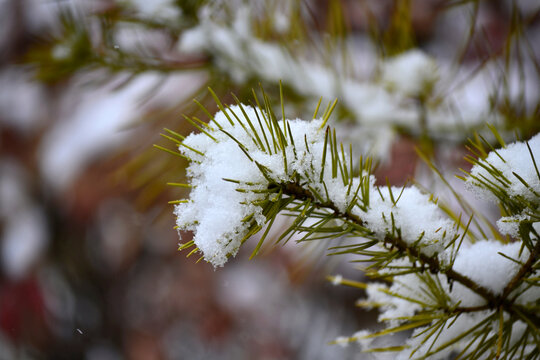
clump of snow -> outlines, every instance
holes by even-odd
[[[403,324],[408,317],[414,316],[423,310],[440,307],[439,300],[451,306],[470,307],[487,305],[485,299],[457,282],[450,286],[445,275],[441,273],[428,275],[421,272],[395,276],[391,285],[373,283],[367,285],[367,299],[359,304],[363,306],[375,305],[380,309],[379,322],[385,322],[388,329]],[[491,291],[496,295],[500,295],[505,287],[518,270],[519,265],[499,254],[500,252],[519,261],[523,261],[528,251],[519,256],[519,244],[504,244],[494,241],[482,241],[466,247],[456,260],[454,269]],[[398,359],[409,359],[413,350],[415,356],[420,357],[459,337],[466,331],[479,324],[495,334],[498,327],[499,314],[490,311],[479,311],[468,313],[459,313],[459,316],[451,316],[440,333],[425,342],[425,336],[419,336],[427,327],[416,328],[411,336],[405,342],[409,347],[396,355]],[[445,358],[454,350],[460,351],[472,340],[472,336],[466,336],[449,347],[436,354],[436,358]],[[538,292],[529,289],[516,300],[521,304],[533,304],[540,296]],[[364,349],[369,349],[371,337],[367,330],[353,335],[358,339]],[[440,285],[442,292],[438,297],[428,288],[428,283]],[[515,321],[513,327],[520,335],[524,328],[524,323]],[[407,266],[407,260],[403,259],[392,262],[391,267]],[[520,339],[512,333],[511,344]],[[429,283],[421,279],[427,276],[433,278]],[[441,295],[446,299],[437,299]],[[433,322],[426,326],[434,326]],[[506,313],[505,320],[509,320]]]
[[[418,281],[414,277],[414,275],[407,275],[403,276],[400,276],[399,282],[394,282],[390,288],[387,284],[377,283],[369,283],[366,290],[368,303],[378,305],[380,312],[379,317],[379,321],[389,321],[391,326],[400,324],[400,320],[393,320],[393,319],[407,316],[411,316],[421,309],[421,305],[418,303],[409,301],[402,297],[412,296],[413,297],[421,292],[418,290],[414,290],[407,285],[408,280],[412,280],[414,285],[418,285]],[[392,296],[389,292],[400,294],[400,297]]]
[[[207,133],[192,134],[185,139],[180,151],[193,160],[187,170],[193,188],[190,195],[190,202],[177,205],[175,212],[179,228],[195,231],[194,242],[207,260],[216,266],[223,266],[228,256],[237,254],[241,241],[248,232],[252,222],[242,220],[252,217],[258,226],[263,226],[265,222],[261,207],[254,204],[275,195],[265,192],[269,184],[283,184],[298,181],[297,176],[337,210],[343,214],[349,211],[364,221],[366,226],[382,241],[386,235],[398,237],[410,246],[418,247],[424,254],[431,256],[439,253],[444,261],[444,246],[456,236],[453,222],[444,218],[436,205],[416,188],[393,189],[374,187],[374,176],[345,180],[331,171],[330,159],[322,170],[325,133],[321,128],[321,119],[308,122],[300,120],[288,121],[287,139],[292,137],[294,141],[283,145],[283,151],[261,146],[256,137],[270,139],[274,137],[268,127],[255,130],[249,129],[247,120],[235,119],[234,113],[239,117],[246,116],[256,127],[259,123],[255,109],[244,105],[245,116],[239,106],[231,106],[230,113],[231,122],[222,111],[218,112],[208,126]],[[362,180],[369,188],[369,206],[361,207],[354,189],[359,189]],[[342,163],[348,163],[349,159],[345,156]],[[233,183],[223,179],[234,179]],[[355,201],[357,206],[350,206]],[[326,157],[331,156],[328,150]]]
[[[524,223],[532,223],[536,227],[533,214],[537,213],[540,206],[540,176],[537,172],[540,167],[540,134],[537,134],[527,142],[518,142],[512,143],[503,148],[491,151],[485,159],[480,159],[478,164],[473,167],[467,180],[467,186],[479,196],[493,201],[510,202],[513,206],[508,207],[511,212],[497,221],[497,227],[501,233],[516,238],[520,238],[520,226]]]
[[[120,21],[115,24],[114,33],[112,41],[114,41],[114,49],[119,50],[126,54],[135,54],[141,56],[144,54],[152,53],[157,57],[166,57],[166,50],[169,46],[169,40],[166,34],[157,29],[150,29],[146,26],[139,23],[135,23],[124,21]]]
[[[458,253],[453,266],[454,270],[465,275],[478,284],[489,290],[495,295],[501,295],[504,288],[512,278],[519,271],[520,265],[514,261],[510,260],[510,258],[520,262],[525,262],[529,254],[528,248],[523,248],[520,242],[505,244],[495,241],[482,240],[475,243],[467,247],[462,247]]]
[[[420,192],[416,187],[396,188],[380,187],[377,191],[375,187],[370,196],[370,205],[368,211],[364,212],[354,209],[360,217],[366,221],[368,227],[375,232],[382,241],[386,235],[400,236],[403,241],[411,246],[418,246],[424,254],[430,255],[443,252],[445,244],[457,235],[454,223],[443,216],[442,211],[431,201],[429,196]],[[392,196],[397,203],[392,202]]]
[[[524,263],[527,259],[529,255],[529,251],[525,248],[521,249],[522,245],[520,242],[504,244],[494,240],[483,240],[470,244],[466,244],[462,246],[456,256],[453,266],[453,270],[467,277],[496,296],[501,295],[504,289],[520,268],[519,262]],[[442,285],[449,297],[452,303],[462,306],[481,306],[486,304],[486,299],[467,287],[458,282],[454,282],[450,287],[448,280],[444,274],[438,274],[439,278]]]
[[[350,337],[346,336],[340,336],[335,339],[334,343],[342,347],[348,347],[352,343],[357,343],[361,349],[366,350],[370,347],[374,339],[369,331],[365,330],[360,330],[362,331],[358,331],[351,336]]]
[[[429,92],[439,77],[437,65],[435,61],[420,50],[414,49],[401,54],[386,61],[382,67],[382,81],[392,90],[398,91],[410,96],[418,96]]]
[[[352,336],[361,347],[363,349],[368,349],[373,341],[375,339],[372,337],[368,337],[372,334],[370,331],[366,330],[360,330],[353,334],[353,336]]]
[[[217,67],[229,74],[234,82],[241,83],[253,78],[261,79],[273,83],[286,79],[287,85],[292,87],[302,95],[318,99],[321,95],[329,99],[335,97],[336,78],[334,73],[322,66],[312,61],[297,60],[279,43],[263,41],[253,35],[251,20],[250,7],[241,6],[233,10],[234,14],[230,24],[221,24],[211,17],[212,12],[200,11],[200,24],[188,30],[183,33],[178,45],[179,50],[186,53],[207,52],[214,55]]]
[[[72,54],[72,49],[70,45],[65,43],[57,43],[51,50],[51,54],[52,58],[59,61],[68,59]]]
[[[419,114],[416,106],[411,107],[403,103],[400,94],[390,92],[386,89],[378,84],[374,83],[363,83],[355,81],[346,81],[343,85],[343,92],[342,96],[344,104],[351,109],[362,123],[373,126],[387,126],[391,125],[414,126],[418,125]]]
[[[223,265],[226,261],[228,255],[235,255],[240,245],[240,241],[248,231],[249,222],[241,222],[245,217],[252,214],[259,225],[263,225],[262,208],[254,205],[242,203],[255,201],[264,197],[251,192],[247,194],[236,191],[236,184],[225,181],[224,178],[239,179],[253,183],[264,183],[264,179],[254,164],[247,159],[235,142],[220,138],[215,146],[204,151],[206,160],[201,164],[192,163],[188,170],[193,188],[190,195],[190,203],[177,205],[175,211],[177,218],[177,223],[184,228],[195,231],[194,241],[203,253],[206,260],[217,266]],[[186,144],[193,146],[193,136],[186,138]]]
[[[336,286],[341,284],[343,280],[343,276],[339,274],[337,275],[335,275],[332,279],[332,281],[331,281],[333,285],[337,285]]]
[[[282,12],[276,12],[274,15],[273,20],[273,24],[274,30],[278,33],[283,34],[287,32],[290,28],[291,22],[290,15]]]
[[[530,220],[530,216],[523,214],[517,214],[519,215],[501,217],[497,222],[497,226],[500,232],[504,235],[508,235],[518,239],[519,235],[519,226],[522,221]]]
[[[204,154],[202,155],[181,145],[180,151],[194,160],[187,169],[193,187],[190,196],[190,202],[178,204],[175,209],[178,224],[181,228],[195,231],[194,242],[204,255],[204,259],[216,266],[222,266],[226,261],[228,256],[234,256],[240,247],[242,238],[248,233],[251,222],[242,220],[251,215],[258,226],[263,226],[266,220],[262,213],[262,208],[254,203],[266,198],[267,194],[256,190],[265,190],[269,184],[255,163],[266,168],[270,176],[278,182],[287,182],[295,171],[301,174],[313,171],[311,165],[314,161],[314,155],[306,150],[304,138],[307,140],[312,152],[321,151],[324,132],[320,131],[321,121],[308,122],[295,120],[289,122],[296,148],[289,145],[286,150],[287,158],[291,159],[286,173],[281,152],[275,153],[264,151],[258,147],[253,135],[237,123],[231,124],[223,112],[218,112],[209,124],[209,132],[214,139],[203,133],[190,135],[185,139],[184,144]],[[244,106],[247,115],[254,124],[258,124],[255,110],[248,106]],[[241,108],[232,105],[231,111],[242,116]],[[250,159],[231,136],[244,146],[244,150],[250,155]],[[228,181],[223,179],[238,180],[240,184]],[[266,128],[264,136],[271,138]],[[237,192],[238,188],[248,190]]]
[[[486,304],[486,300],[481,296],[469,288],[465,286],[458,282],[454,282],[451,287],[446,278],[444,276],[444,280],[442,283],[443,287],[448,294],[453,304],[459,304],[463,306],[468,306],[472,307],[477,306],[481,306]]]
[[[495,186],[502,189],[511,197],[521,197],[538,204],[540,191],[540,179],[537,173],[530,153],[525,142],[515,142],[495,151],[490,152],[485,159],[479,160],[479,164],[474,166],[470,172],[470,176],[467,181],[471,188],[475,189],[475,193],[492,200],[497,201],[498,197],[477,179],[479,179],[483,182],[487,182],[489,186]],[[536,166],[540,168],[540,133],[531,138],[528,142],[533,155],[536,162]],[[518,177],[519,176],[527,183],[527,187]],[[495,169],[489,172],[486,168]]]
[[[205,47],[206,36],[204,28],[200,27],[195,27],[190,29],[183,32],[178,45],[180,52],[193,53],[200,51]]]
[[[376,305],[380,310],[379,321],[386,322],[389,328],[402,324],[407,317],[414,316],[417,312],[430,307],[437,308],[440,301],[451,306],[471,307],[487,305],[485,299],[456,281],[451,287],[445,273],[427,274],[421,272],[394,276],[392,285],[374,283],[368,284],[366,291],[367,295],[366,301],[359,303],[363,306]],[[520,269],[519,262],[524,263],[529,255],[528,249],[521,249],[521,243],[504,244],[493,240],[483,240],[462,247],[455,260],[453,270],[469,278],[495,295],[501,295],[508,284]],[[415,335],[426,329],[422,327],[415,330],[413,335],[406,342],[411,348],[400,353],[399,357],[404,359],[411,355],[410,351],[419,347],[414,356],[421,356],[455,338],[481,321],[488,320],[485,325],[488,329],[492,326],[498,326],[498,315],[494,316],[491,322],[489,318],[494,315],[492,311],[479,311],[472,313],[462,313],[455,319],[451,317],[440,335],[423,344],[424,337]],[[525,289],[516,302],[523,304],[535,303],[540,295],[537,290]],[[443,358],[452,351],[461,349],[470,341],[470,337],[466,337],[436,356]],[[392,262],[385,271],[391,275],[393,269],[402,269],[412,265],[407,259],[400,259]],[[429,284],[437,284],[441,286],[443,299],[439,299],[428,289]],[[522,329],[523,324],[517,321],[516,330]],[[427,276],[433,278],[428,283],[421,278]],[[354,336],[359,338],[369,336],[369,333]],[[512,343],[520,338],[512,336]]]
[[[339,336],[334,340],[336,344],[342,347],[348,347],[348,346],[350,342],[350,338],[345,336]]]

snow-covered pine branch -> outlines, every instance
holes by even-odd
[[[331,52],[331,60],[312,56],[321,51],[309,41],[295,42],[293,46],[278,41],[298,19],[302,19],[301,8],[303,4],[284,11],[278,6],[274,9],[258,6],[253,2],[211,2],[201,7],[197,25],[183,32],[178,44],[179,51],[191,54],[206,54],[214,63],[216,69],[233,83],[245,88],[260,81],[266,86],[276,86],[281,79],[287,79],[287,88],[308,107],[320,98],[340,98],[339,111],[349,115],[342,120],[352,125],[343,135],[360,142],[359,146],[378,160],[387,159],[391,144],[401,128],[414,137],[428,136],[439,141],[454,142],[465,140],[468,133],[480,128],[487,119],[501,128],[505,118],[490,101],[490,91],[498,83],[492,83],[491,67],[496,63],[488,62],[483,70],[472,76],[463,68],[458,69],[443,59],[437,59],[420,49],[414,48],[386,58],[375,56],[377,52],[374,48],[359,46],[353,37],[342,50]],[[275,35],[266,38],[258,36],[261,17],[273,25],[284,22],[284,27],[268,29]],[[350,69],[336,64],[353,63]],[[308,32],[299,37],[311,37],[315,35]],[[280,3],[288,9],[287,0]]]
[[[296,235],[301,240],[327,240],[347,236],[355,239],[353,244],[333,248],[336,254],[354,254],[372,262],[370,275],[391,281],[391,285],[380,283],[363,284],[335,277],[333,281],[367,289],[367,297],[360,305],[380,308],[380,320],[387,327],[376,333],[362,332],[337,342],[359,341],[363,345],[370,343],[371,338],[413,329],[413,334],[402,344],[385,350],[399,350],[398,358],[443,358],[453,352],[460,353],[463,358],[512,358],[527,354],[537,359],[540,340],[540,318],[537,314],[537,303],[540,298],[539,265],[540,177],[535,159],[540,159],[540,135],[525,143],[516,143],[491,153],[484,159],[476,159],[467,181],[476,191],[502,203],[507,215],[499,221],[500,230],[515,237],[511,242],[487,239],[474,242],[466,235],[468,226],[444,216],[430,196],[413,187],[376,187],[369,160],[354,161],[352,149],[336,142],[336,132],[326,125],[332,109],[330,103],[321,118],[310,120],[278,120],[265,94],[262,103],[255,97],[257,108],[240,104],[226,107],[216,99],[221,110],[206,124],[197,119],[190,119],[201,131],[185,138],[173,132],[168,132],[177,138],[181,155],[189,159],[188,175],[190,183],[177,185],[192,188],[189,199],[176,201],[175,212],[179,229],[193,231],[194,239],[182,245],[183,249],[192,247],[216,267],[224,265],[229,257],[236,255],[241,245],[257,232],[264,231],[253,253],[257,253],[279,213],[293,215],[291,226],[282,232],[280,240],[285,241]]]

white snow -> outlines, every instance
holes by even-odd
[[[505,147],[489,153],[486,159],[480,160],[480,165],[474,165],[470,172],[471,176],[467,181],[475,193],[494,201],[498,200],[497,196],[483,186],[480,181],[486,182],[491,186],[495,186],[502,189],[511,197],[522,197],[533,202],[538,203],[538,194],[540,194],[540,178],[536,172],[533,160],[525,142],[517,142],[509,144]],[[528,141],[531,150],[536,162],[536,166],[540,169],[540,134],[537,134]],[[483,166],[491,167],[496,169],[497,177],[487,171]],[[522,178],[528,185],[523,184],[515,174]]]
[[[42,141],[41,160],[41,168],[47,180],[57,188],[62,188],[68,185],[88,163],[96,156],[109,151],[123,142],[128,132],[121,132],[137,115],[137,102],[156,82],[156,77],[141,76],[128,85],[119,90],[97,91],[93,94],[86,94],[79,102],[73,114],[69,114],[69,118],[60,119]]]
[[[3,226],[0,232],[0,263],[3,273],[11,279],[18,280],[25,277],[42,257],[48,242],[48,232],[46,219],[42,209],[34,203],[28,195],[29,175],[15,162],[3,160],[0,164],[0,222]]]
[[[391,288],[384,284],[378,283],[369,283],[366,292],[368,301],[378,305],[380,313],[378,317],[379,321],[386,320],[390,320],[390,326],[394,325],[398,325],[400,321],[393,320],[391,319],[408,316],[411,316],[421,309],[421,305],[417,303],[409,301],[405,299],[393,296],[387,293],[388,290],[403,296],[410,296],[414,297],[420,293],[412,289],[407,285],[407,281],[412,280],[414,285],[418,285],[418,282],[413,275],[400,276],[400,282],[392,284]]]
[[[462,247],[458,253],[454,263],[453,269],[458,272],[465,275],[475,282],[489,290],[495,295],[501,295],[504,288],[512,278],[519,270],[520,264],[507,258],[508,257],[520,262],[525,262],[530,252],[525,248],[520,252],[522,246],[521,242],[503,244],[494,240],[481,240],[467,247]],[[498,253],[506,255],[506,257]]]
[[[353,334],[352,338],[356,339],[356,342],[360,345],[362,349],[368,349],[370,346],[374,339],[375,338],[369,337],[372,333],[370,331],[366,330],[360,330]]]
[[[523,214],[519,214],[517,215],[501,217],[496,223],[499,230],[503,235],[508,235],[518,239],[519,235],[519,226],[522,221],[530,220],[530,216]]]
[[[376,187],[374,176],[364,176],[363,181],[369,182],[369,204],[362,198],[355,199],[349,194],[340,176],[332,177],[330,165],[326,164],[320,181],[325,132],[321,127],[321,120],[306,121],[298,120],[289,121],[291,132],[295,145],[287,144],[284,150],[287,160],[285,169],[283,152],[259,143],[255,136],[272,138],[268,128],[259,129],[255,109],[244,105],[245,118],[239,106],[232,106],[229,112],[232,124],[221,110],[208,125],[206,131],[210,134],[191,134],[183,143],[199,151],[202,155],[181,145],[180,151],[193,160],[188,169],[192,189],[189,202],[176,205],[175,212],[179,229],[194,230],[194,241],[206,260],[216,266],[221,266],[238,252],[243,237],[248,233],[250,222],[241,221],[251,215],[257,225],[263,227],[266,220],[261,207],[252,202],[259,200],[268,200],[273,196],[264,192],[270,184],[281,184],[293,181],[292,175],[297,174],[302,182],[306,182],[342,213],[348,211],[360,218],[373,233],[368,236],[382,240],[376,247],[381,251],[385,237],[398,237],[410,247],[415,247],[427,256],[436,256],[441,266],[449,266],[452,253],[445,248],[448,242],[459,236],[455,223],[444,215],[430,196],[413,187],[400,188]],[[400,269],[413,267],[408,258],[399,258],[380,272],[390,275],[396,271],[391,285],[373,283],[367,284],[367,304],[376,305],[380,311],[379,320],[390,327],[397,326],[427,307],[440,308],[441,302],[449,306],[473,307],[486,305],[486,299],[457,281],[450,283],[443,270],[436,274],[425,272],[399,274]],[[480,240],[472,243],[467,238],[455,256],[453,270],[467,277],[496,296],[500,296],[528,257],[530,252],[520,242],[504,243],[494,240]],[[461,314],[450,327],[450,320],[432,345],[431,341],[422,344],[422,337],[408,339],[407,344],[420,349],[414,354],[420,356],[455,338],[479,322],[492,316],[493,312],[487,310]],[[515,170],[534,185],[537,177],[524,143],[516,143],[498,151],[504,161],[490,153],[486,161],[494,162],[507,177]],[[358,337],[337,337],[336,343],[344,346],[357,339],[363,346],[369,346],[369,333],[359,333]],[[536,302],[539,295],[537,289],[525,289],[516,301],[522,305]],[[515,196],[526,196],[534,201],[534,192],[515,181],[509,187]],[[464,346],[471,337],[466,337],[439,353],[444,356]],[[531,219],[519,216],[505,218],[508,231],[516,235],[515,225],[509,220],[519,221]],[[537,158],[539,135],[529,141]],[[263,176],[256,163],[261,164],[270,180]],[[404,359],[411,354],[407,350],[397,356]],[[249,118],[257,130],[252,131],[245,117]],[[339,274],[333,281],[334,285],[343,282]],[[360,183],[360,178],[353,178],[353,189]],[[431,288],[438,285],[442,292],[435,294]],[[489,320],[485,326],[489,329],[495,321]],[[524,325],[515,322],[516,332]],[[473,170],[478,174],[482,169],[476,166]],[[353,200],[358,200],[355,206],[349,207]],[[224,180],[233,178],[237,183]]]
[[[486,79],[491,79],[490,66],[473,76],[468,72],[457,71],[419,49],[414,49],[380,62],[380,75],[369,66],[375,62],[373,48],[364,49],[361,55],[357,54],[358,41],[349,41],[346,50],[352,54],[354,71],[350,73],[340,69],[340,58],[336,55],[332,62],[317,56],[319,49],[290,47],[278,42],[258,38],[255,34],[252,18],[258,9],[253,4],[240,6],[233,4],[225,5],[220,3],[206,5],[199,13],[199,24],[183,34],[179,42],[179,51],[190,53],[206,52],[215,60],[215,65],[235,82],[241,84],[253,79],[259,79],[276,84],[279,80],[306,98],[308,103],[317,102],[321,95],[326,101],[338,98],[340,106],[345,107],[361,131],[356,132],[354,141],[369,149],[371,155],[383,160],[388,157],[391,143],[388,139],[396,126],[407,128],[411,133],[418,134],[424,130],[419,126],[425,113],[426,128],[434,137],[441,136],[454,140],[462,140],[467,130],[482,125],[487,121],[498,123],[501,116],[491,108],[489,100],[491,86],[486,86]],[[444,88],[449,82],[462,84],[449,90]],[[418,104],[419,96],[424,99],[424,112]],[[272,11],[268,10],[265,16],[273,17]],[[366,69],[373,70],[366,74]]]
[[[204,133],[192,134],[183,141],[187,147],[180,146],[180,151],[194,160],[187,170],[192,188],[189,203],[183,203],[176,206],[177,223],[180,228],[196,231],[194,241],[207,260],[216,266],[224,265],[228,255],[235,255],[240,245],[240,240],[247,234],[250,223],[241,221],[251,214],[261,227],[265,221],[261,207],[250,203],[254,201],[264,199],[267,195],[249,190],[265,190],[269,184],[255,163],[267,169],[268,175],[278,183],[291,181],[291,175],[297,173],[319,193],[328,198],[338,210],[344,213],[354,199],[354,190],[348,192],[340,176],[333,178],[330,165],[325,166],[322,182],[319,181],[322,165],[322,155],[324,151],[324,131],[320,130],[321,120],[309,121],[294,120],[289,123],[295,147],[290,144],[285,149],[287,168],[285,172],[283,153],[260,149],[251,130],[247,131],[248,121],[241,119],[243,126],[238,125],[233,113],[242,119],[243,115],[239,106],[231,106],[230,116],[235,123],[231,124],[223,112],[218,112],[208,126],[207,130],[214,139]],[[442,254],[446,243],[454,238],[456,232],[451,221],[443,218],[441,213],[428,195],[423,194],[416,188],[391,188],[396,205],[392,202],[389,189],[384,187],[377,189],[373,184],[375,180],[371,177],[364,180],[370,182],[370,204],[366,212],[355,206],[351,212],[364,220],[369,228],[375,232],[381,240],[396,229],[395,236],[400,235],[405,243],[416,246],[427,255]],[[244,106],[247,116],[255,126],[259,126],[254,108]],[[259,138],[272,138],[266,127],[263,131],[257,131]],[[357,189],[361,179],[353,178],[351,189]],[[222,179],[231,179],[241,181],[241,185]],[[244,152],[231,136],[241,144],[249,157]],[[243,192],[236,191],[238,187],[248,190]],[[305,143],[306,139],[309,145],[308,152]],[[199,153],[189,149],[196,149]]]
[[[262,214],[262,207],[250,203],[265,198],[265,193],[240,192],[236,189],[265,190],[268,183],[254,162],[247,157],[235,141],[231,139],[227,133],[243,144],[253,160],[266,167],[273,178],[277,181],[287,181],[294,170],[300,173],[312,171],[310,165],[314,160],[313,156],[305,151],[304,134],[314,151],[320,151],[324,133],[319,130],[321,121],[306,122],[295,119],[289,123],[295,140],[297,160],[291,162],[286,174],[281,153],[273,154],[260,150],[255,144],[253,135],[248,134],[243,127],[237,124],[231,125],[223,112],[218,112],[209,124],[209,130],[215,141],[205,134],[191,134],[183,143],[203,153],[204,157],[182,146],[179,150],[194,160],[187,170],[193,187],[190,196],[190,202],[176,205],[175,211],[178,227],[195,231],[194,241],[204,255],[205,259],[215,266],[222,266],[226,261],[228,256],[236,254],[240,245],[240,240],[247,234],[250,223],[241,221],[250,214],[259,226],[264,225],[265,218]],[[258,123],[254,110],[248,106],[243,106],[254,125]],[[294,152],[290,144],[286,152],[289,159],[294,159]],[[243,116],[238,106],[233,106],[230,110],[239,116]],[[223,179],[241,180],[241,185]],[[265,128],[265,136],[270,137],[270,133]],[[258,136],[263,137],[262,131]]]
[[[27,207],[7,219],[1,242],[2,266],[3,270],[10,278],[15,279],[23,278],[42,255],[48,242],[48,232],[45,217],[41,209],[37,207]]]
[[[222,111],[218,112],[208,126],[209,135],[202,133],[189,135],[183,143],[188,147],[180,146],[180,151],[193,160],[187,170],[192,188],[190,202],[177,205],[175,211],[178,227],[195,231],[194,242],[203,253],[206,260],[217,266],[223,265],[229,255],[235,255],[240,245],[240,240],[247,234],[250,223],[241,220],[251,215],[260,227],[265,221],[261,207],[251,202],[267,198],[266,193],[252,191],[267,189],[268,182],[255,163],[267,169],[267,174],[276,184],[292,181],[291,175],[297,174],[342,213],[346,212],[354,198],[354,193],[360,183],[360,178],[353,178],[350,192],[339,175],[333,178],[330,164],[325,165],[321,183],[320,178],[324,148],[324,131],[320,129],[321,120],[307,121],[297,120],[289,121],[291,131],[295,146],[287,145],[285,150],[287,167],[285,172],[283,152],[260,149],[239,107],[232,105],[229,117],[236,123],[231,124]],[[457,235],[453,222],[443,217],[441,212],[428,196],[414,187],[390,189],[384,187],[378,188],[373,185],[375,180],[372,176],[363,180],[369,182],[370,192],[368,209],[362,210],[359,205],[352,207],[351,213],[365,221],[367,227],[374,232],[381,241],[386,235],[399,236],[405,243],[416,247],[425,254],[431,256],[438,253],[441,261],[446,261],[444,246]],[[247,116],[257,128],[256,132],[261,139],[265,137],[271,139],[271,135],[267,127],[260,131],[254,108],[243,106]],[[239,125],[232,113],[240,117],[244,126]],[[230,136],[234,137],[243,146],[243,150]],[[232,179],[242,182],[238,184],[223,179]],[[248,191],[238,192],[239,187]],[[306,147],[305,140],[309,145],[309,152]],[[189,149],[196,149],[199,153]]]
[[[437,252],[442,253],[447,242],[453,239],[456,234],[455,226],[452,221],[443,217],[442,212],[430,199],[428,195],[422,193],[415,187],[400,188],[392,187],[391,192],[397,204],[392,203],[389,187],[380,187],[378,191],[373,187],[370,197],[370,206],[367,213],[355,208],[356,214],[366,221],[368,227],[376,233],[382,241],[387,234],[392,234],[394,225],[400,231],[401,237],[407,244],[418,246],[422,252],[428,255],[432,255]]]
[[[332,284],[336,286],[341,284],[343,280],[343,276],[339,274],[338,274],[334,276],[331,282]]]
[[[175,4],[175,0],[154,0],[150,1],[144,0],[124,0],[124,2],[134,7],[140,16],[145,18],[171,21],[178,20],[181,14],[180,8]]]
[[[389,59],[382,65],[382,81],[389,87],[391,91],[398,91],[410,96],[417,96],[428,93],[439,77],[437,65],[434,59],[429,57],[423,52],[417,49],[414,49],[401,54],[395,57]]]
[[[44,86],[36,81],[32,80],[33,73],[24,67],[20,66],[9,66],[0,71],[0,114],[1,112],[0,121],[3,125],[11,127],[23,133],[32,133],[39,130],[46,118],[48,107],[46,92]]]
[[[190,91],[198,87],[205,80],[198,73],[173,75],[165,79],[157,73],[145,73],[134,78],[128,83],[123,83],[127,77],[121,75],[111,80],[108,84],[90,91],[86,88],[88,79],[83,76],[75,81],[60,105],[58,118],[51,130],[46,133],[40,145],[40,167],[46,181],[58,190],[70,185],[89,163],[121,146],[131,133],[129,129],[148,109],[165,105],[191,95]]]

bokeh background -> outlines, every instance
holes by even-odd
[[[332,121],[342,122],[344,139],[355,142],[367,135],[379,142],[367,143],[361,150],[370,153],[378,164],[377,177],[401,186],[413,175],[433,191],[434,181],[414,151],[416,146],[438,160],[445,172],[468,166],[462,160],[466,138],[490,121],[506,135],[528,138],[539,130],[540,12],[537,1],[351,0],[318,0],[265,2],[172,0],[0,0],[0,359],[370,359],[356,346],[329,345],[337,336],[350,336],[360,328],[376,326],[376,313],[357,309],[354,302],[363,295],[358,290],[330,284],[324,276],[338,273],[357,280],[364,276],[349,259],[327,259],[325,244],[269,246],[255,260],[247,260],[255,244],[249,244],[221,270],[178,251],[179,237],[169,201],[188,195],[165,184],[185,180],[185,161],[153,146],[175,149],[173,144],[159,136],[165,127],[186,135],[194,130],[181,114],[208,119],[192,98],[214,113],[217,108],[206,86],[211,86],[224,103],[233,103],[232,92],[245,102],[259,82],[279,105],[279,80],[283,80],[287,114],[310,117],[319,96],[341,96],[339,91],[328,91],[328,76],[380,85],[380,62],[414,48],[430,53],[442,69],[455,69],[442,85],[447,90],[429,98],[414,95],[393,112],[436,105],[454,88],[461,89],[454,106],[466,108],[478,116],[469,123],[461,115],[458,129],[430,128],[395,120],[358,123],[358,114],[340,103]],[[303,85],[304,77],[288,81],[286,67],[306,63],[316,86]],[[272,60],[285,58],[284,68],[272,68]],[[190,234],[184,233],[181,241],[189,240]]]

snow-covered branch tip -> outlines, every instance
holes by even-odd
[[[262,105],[255,96],[256,108],[240,104],[225,106],[215,97],[220,109],[207,124],[195,118],[189,120],[201,130],[185,138],[175,133],[181,156],[189,159],[189,184],[179,185],[191,188],[189,199],[176,201],[175,213],[179,230],[193,230],[193,239],[180,247],[202,253],[202,257],[216,267],[223,266],[229,257],[237,254],[241,245],[257,232],[264,231],[252,255],[258,252],[279,214],[292,215],[290,226],[282,230],[278,241],[330,240],[346,236],[355,240],[350,244],[333,246],[334,254],[353,254],[371,263],[369,275],[392,281],[391,285],[379,283],[362,284],[338,279],[346,284],[366,289],[367,297],[360,305],[381,308],[380,320],[387,326],[381,332],[346,339],[368,343],[365,339],[413,329],[413,335],[402,345],[384,350],[400,350],[399,356],[406,358],[444,357],[456,351],[466,358],[487,358],[493,355],[508,359],[517,353],[534,354],[540,343],[540,318],[537,314],[537,303],[540,299],[539,264],[540,178],[536,159],[540,159],[540,135],[525,143],[516,143],[490,153],[483,159],[470,158],[475,164],[465,179],[473,191],[503,204],[504,215],[498,223],[501,232],[513,236],[514,240],[505,242],[489,239],[472,239],[467,233],[468,225],[446,217],[429,195],[414,187],[376,186],[369,159],[354,160],[353,149],[338,143],[335,132],[327,124],[332,108],[330,103],[322,117],[310,121],[278,119],[264,93]]]

